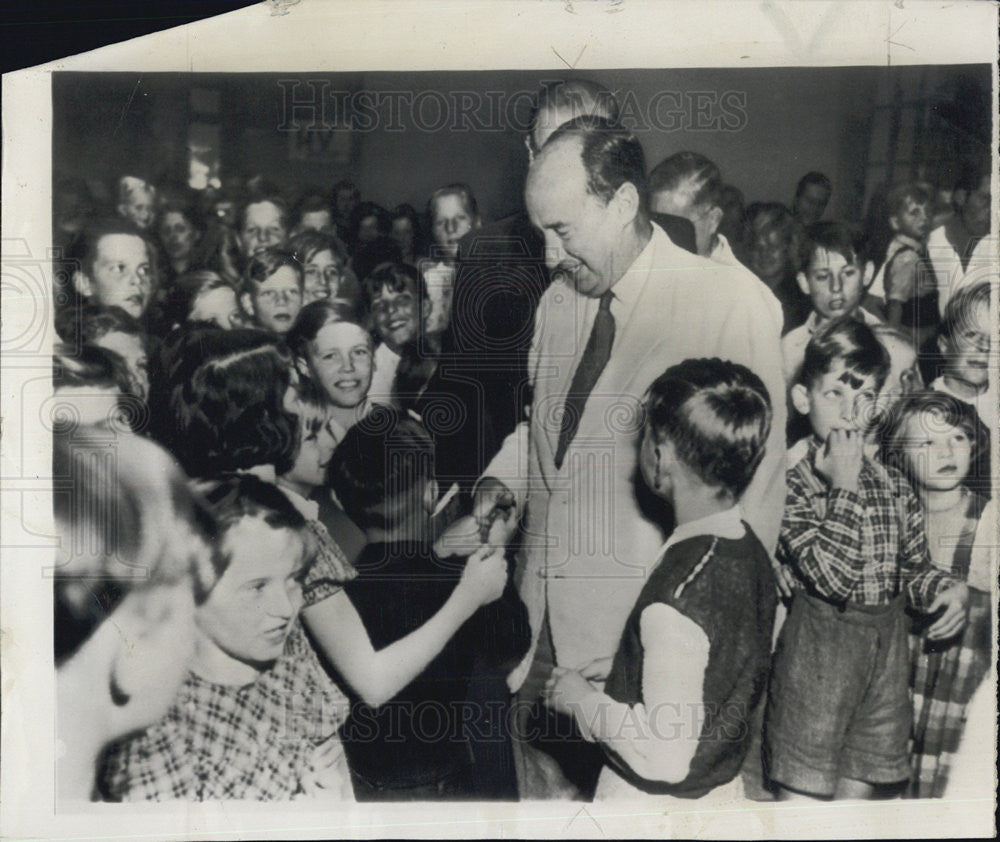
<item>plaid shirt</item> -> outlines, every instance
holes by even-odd
[[[316,748],[327,739],[335,739],[347,713],[347,700],[321,668],[299,623],[295,623],[283,656],[254,682],[244,686],[219,685],[190,672],[165,719],[111,749],[105,765],[104,785],[110,798],[129,801],[182,799],[187,800],[232,799],[267,800],[288,799],[302,792],[301,782]]]
[[[921,506],[902,474],[865,457],[860,473],[858,492],[832,487],[815,471],[814,460],[819,443],[811,439],[806,456],[787,472],[788,493],[777,552],[780,563],[789,565],[798,582],[808,590],[832,602],[874,606],[888,604],[904,587],[909,605],[924,612],[939,592],[957,583],[954,579],[931,565]]]

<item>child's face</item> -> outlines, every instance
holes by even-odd
[[[360,220],[358,230],[358,239],[359,243],[368,243],[377,240],[379,235],[378,218],[373,215],[364,217]]]
[[[304,268],[304,291],[303,304],[307,304],[317,300],[325,299],[337,294],[343,273],[343,265],[330,249],[325,249],[312,255]]]
[[[457,253],[459,240],[474,227],[477,221],[470,213],[460,196],[453,194],[447,194],[435,200],[432,221],[433,234],[437,245],[443,249],[448,256],[454,257]]]
[[[303,296],[301,283],[298,274],[290,266],[281,266],[262,283],[256,285],[251,299],[251,311],[258,324],[265,329],[281,335],[288,332],[302,307]]]
[[[153,193],[149,189],[137,188],[131,192],[128,199],[118,207],[124,217],[130,220],[141,230],[148,229],[153,219],[154,214]]]
[[[354,408],[364,401],[370,387],[374,369],[372,342],[370,334],[358,325],[348,322],[333,322],[323,326],[318,332],[316,338],[308,344],[308,362],[311,373],[332,403],[339,408]]]
[[[920,488],[933,491],[950,491],[957,487],[968,475],[972,456],[972,443],[965,430],[945,423],[940,414],[935,412],[921,412],[910,417],[905,424],[902,436],[905,455],[912,477]]]
[[[990,178],[987,174],[981,181],[977,189],[968,193],[965,200],[960,209],[960,216],[970,234],[974,236],[984,237],[989,234],[990,228],[991,195],[990,188]]]
[[[821,184],[811,183],[806,185],[802,192],[794,201],[794,211],[804,225],[809,225],[818,221],[822,217],[830,198],[830,192]]]
[[[316,488],[324,483],[327,466],[336,447],[337,442],[328,423],[324,423],[314,432],[302,431],[300,446],[292,468],[285,476],[288,480],[310,488]]]
[[[93,266],[89,274],[81,273],[77,275],[77,284],[81,293],[103,307],[118,306],[135,318],[142,318],[151,299],[153,274],[145,242],[139,237],[127,234],[109,234],[101,238],[97,244]]]
[[[391,231],[391,238],[398,246],[403,255],[409,254],[413,247],[414,233],[413,226],[409,218],[402,217],[393,221]]]
[[[301,580],[305,571],[304,550],[300,537],[292,530],[271,528],[261,517],[248,516],[233,525],[224,535],[222,550],[231,557],[230,564],[198,611],[197,624],[202,633],[230,657],[252,665],[266,664],[280,656],[289,632],[302,604]]]
[[[420,325],[420,302],[416,289],[408,282],[401,291],[395,292],[384,285],[373,299],[371,308],[374,318],[376,330],[380,337],[393,351],[398,352],[401,347],[418,336]]]
[[[111,331],[94,342],[98,346],[114,352],[121,356],[126,365],[131,383],[132,391],[139,399],[144,401],[148,394],[149,385],[147,352],[140,336],[117,331]]]
[[[773,229],[759,233],[755,237],[751,253],[751,268],[762,280],[774,282],[781,279],[788,267],[787,244],[784,234],[780,231]]]
[[[890,222],[893,229],[898,233],[923,242],[929,233],[933,219],[930,207],[926,204],[919,204],[907,198],[904,209],[891,217]]]
[[[227,330],[243,326],[243,319],[238,305],[236,292],[230,286],[221,286],[207,291],[198,295],[195,299],[188,320],[211,322],[223,329]]]
[[[814,310],[822,321],[834,319],[848,314],[854,311],[860,301],[865,279],[863,268],[854,262],[850,262],[840,253],[817,247],[814,251],[807,272],[798,274],[798,283],[803,292],[809,296]]]
[[[336,207],[338,215],[343,219],[348,218],[353,211],[357,204],[354,192],[348,189],[342,189],[337,192],[336,199]]]
[[[333,224],[332,215],[329,210],[322,209],[320,210],[307,212],[302,215],[301,221],[299,227],[301,231],[311,230],[319,232],[329,232],[333,230]]]
[[[245,256],[249,257],[267,248],[283,246],[288,235],[281,211],[276,205],[269,201],[262,201],[248,206],[244,215],[244,220],[240,235],[241,248]]]
[[[844,367],[843,363],[837,362],[832,369],[821,377],[816,378],[811,385],[796,384],[790,392],[794,406],[801,413],[808,416],[814,435],[821,440],[825,440],[833,429],[857,431],[868,427],[874,416],[874,406],[876,395],[876,385],[874,376],[859,376]]]
[[[972,309],[965,323],[959,325],[954,335],[940,344],[945,355],[945,374],[979,390],[988,387],[988,375],[991,350],[991,333],[989,319],[988,305],[984,301]]]
[[[187,220],[182,213],[171,211],[164,215],[159,226],[159,236],[168,258],[173,261],[187,260],[191,257],[197,237],[195,229]]]

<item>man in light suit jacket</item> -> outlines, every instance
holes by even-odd
[[[717,357],[745,364],[766,382],[775,411],[765,458],[743,501],[746,519],[770,552],[774,551],[785,498],[783,438],[785,407],[780,348],[781,310],[770,290],[746,272],[694,255],[675,245],[649,218],[645,205],[645,165],[641,147],[634,135],[607,120],[581,116],[555,130],[530,167],[525,196],[532,222],[545,233],[546,261],[554,279],[538,303],[528,374],[533,393],[529,420],[518,425],[487,468],[477,488],[476,511],[481,518],[501,496],[512,491],[524,532],[516,574],[533,632],[532,650],[508,680],[523,706],[535,699],[554,665],[576,669],[591,664],[591,675],[605,674],[627,618],[667,535],[669,517],[647,508],[635,481],[643,397],[650,383],[669,366],[691,357]],[[567,408],[567,396],[583,357],[589,358],[600,310],[605,326],[608,307],[614,323],[609,355],[585,398]],[[569,410],[580,418],[574,434],[565,434],[563,417]]]

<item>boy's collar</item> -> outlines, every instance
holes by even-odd
[[[661,555],[674,545],[689,538],[704,535],[733,540],[738,540],[746,534],[746,530],[743,524],[742,513],[739,503],[729,508],[677,526],[665,543],[661,551]]]

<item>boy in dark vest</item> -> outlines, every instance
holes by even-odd
[[[749,718],[762,696],[767,678],[777,594],[768,554],[740,514],[739,501],[762,457],[771,421],[770,399],[760,379],[743,366],[715,359],[686,360],[668,369],[651,386],[646,405],[647,419],[639,460],[643,479],[656,494],[672,505],[677,524],[633,609],[608,672],[605,664],[596,661],[579,672],[556,669],[545,690],[548,705],[575,716],[582,732],[605,748],[607,761],[598,782],[596,798],[657,797],[658,803],[680,798],[740,799],[744,796],[739,771],[750,745]],[[603,673],[608,676],[603,692],[595,685]]]

